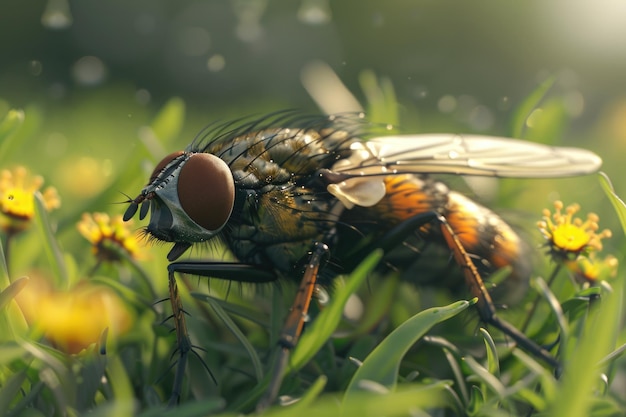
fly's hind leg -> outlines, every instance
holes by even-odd
[[[363,256],[355,256],[360,259],[376,247],[387,251],[402,243],[407,238],[422,226],[433,222],[438,224],[446,244],[452,252],[455,262],[461,267],[464,278],[472,296],[477,298],[477,310],[482,321],[497,328],[510,337],[521,347],[542,360],[553,368],[558,369],[560,364],[546,349],[540,346],[512,325],[496,315],[496,309],[492,300],[474,263],[445,217],[436,212],[432,211],[419,214],[405,220],[393,228],[379,240],[358,252]]]
[[[447,245],[450,249],[457,264],[461,267],[466,283],[473,297],[477,299],[477,309],[482,321],[497,328],[510,337],[521,347],[542,360],[552,367],[558,369],[560,365],[558,361],[545,349],[530,339],[524,334],[508,322],[499,318],[496,314],[496,310],[490,296],[476,267],[454,231],[443,216],[438,216],[438,220],[440,224],[441,231]]]

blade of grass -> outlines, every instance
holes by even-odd
[[[5,255],[5,251],[1,239],[0,242],[0,288],[4,288],[8,287],[11,283],[8,271]]]
[[[448,306],[437,308],[431,308],[420,312],[403,323],[385,338],[370,354],[363,362],[362,366],[357,370],[348,387],[344,401],[348,401],[351,396],[359,390],[359,382],[363,380],[370,380],[390,388],[395,387],[398,376],[401,360],[413,345],[436,324],[451,318],[467,308],[471,304],[467,301],[459,301]]]
[[[13,401],[18,393],[22,385],[26,378],[26,370],[21,371],[16,373],[7,379],[3,381],[2,388],[0,391],[0,410],[3,410],[2,413],[8,412],[10,410],[10,406]]]
[[[598,175],[601,185],[612,204],[618,216],[623,231],[626,233],[626,205],[622,199],[615,193],[611,182],[608,176],[604,172],[600,172]]]
[[[560,386],[546,414],[555,417],[581,417],[589,415],[589,411],[595,400],[593,391],[599,382],[599,377],[609,363],[601,362],[607,354],[614,350],[615,338],[619,331],[619,323],[622,316],[622,282],[616,279],[614,292],[603,298],[601,303],[596,303],[597,308],[592,309],[584,336],[579,341],[573,352],[569,356]]]
[[[6,288],[0,292],[0,309],[3,309],[28,283],[28,277],[21,277],[12,283]]]
[[[38,231],[43,243],[44,250],[47,256],[51,269],[59,288],[65,288],[68,281],[68,277],[67,270],[64,259],[53,232],[47,216],[47,212],[44,204],[42,195],[37,191],[35,194],[35,217]]]
[[[493,339],[487,330],[481,327],[479,330],[483,337],[486,349],[487,357],[487,368],[492,375],[499,377],[500,373],[500,369],[498,355],[495,343]]]
[[[261,381],[263,378],[263,367],[260,359],[256,351],[245,335],[243,333],[222,307],[210,297],[206,297],[204,301],[211,306],[214,311],[233,335],[237,338],[247,352],[251,360],[257,382]]]
[[[547,301],[557,320],[560,330],[560,335],[559,352],[564,354],[564,349],[567,345],[569,334],[569,326],[560,304],[558,300],[545,281],[539,277],[538,277],[532,281],[541,296]]]
[[[475,359],[470,356],[468,356],[463,359],[467,365],[472,372],[472,376],[476,378],[486,385],[491,391],[495,393],[500,400],[505,398],[506,388],[495,375],[491,374],[488,370],[479,364]]]
[[[519,138],[523,138],[525,126],[528,117],[544,98],[549,90],[554,84],[556,80],[555,76],[550,77],[542,83],[518,106],[513,115],[511,130],[512,137]]]
[[[13,143],[13,140],[19,136],[15,134],[22,125],[25,118],[25,113],[21,110],[10,110],[0,124],[0,161],[3,161],[6,153]]]
[[[305,410],[313,407],[318,398],[322,392],[327,382],[328,378],[322,375],[315,380],[315,381],[308,389],[306,393],[296,402],[291,406],[285,408],[286,414],[292,416],[301,414]]]
[[[356,416],[365,417],[384,416],[388,417],[414,415],[426,415],[423,410],[436,408],[440,409],[453,406],[446,391],[449,385],[447,381],[441,381],[427,386],[421,385],[407,384],[395,391],[382,394],[374,394],[370,392],[357,392],[346,404],[339,405],[335,396],[329,395],[320,398],[308,407],[303,407],[295,414],[290,407],[273,407],[263,413],[263,417],[284,417],[297,415],[301,417],[334,416]]]

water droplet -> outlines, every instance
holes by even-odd
[[[297,13],[297,16],[300,21],[306,24],[317,25],[325,24],[331,21],[331,11],[327,0],[304,0],[301,5]]]
[[[247,24],[243,23],[238,24],[236,28],[236,34],[239,39],[245,42],[250,43],[254,42],[262,38],[264,31],[261,25],[257,22],[252,22]]]
[[[267,7],[268,1],[266,0],[239,0],[234,2],[234,11],[237,17],[238,23],[236,26],[235,31],[236,36],[242,41],[250,43],[257,41],[262,38],[264,31],[260,23],[260,22]]]
[[[455,97],[451,95],[443,95],[438,101],[438,108],[440,112],[445,113],[450,113],[454,111],[456,109],[457,105],[457,101]]]
[[[49,0],[41,18],[42,25],[46,28],[54,30],[61,30],[70,27],[72,23],[72,17],[68,0]]]
[[[75,81],[79,84],[87,86],[94,86],[103,82],[106,77],[107,71],[105,65],[99,58],[92,56],[86,56],[81,58],[73,65],[72,74]]]
[[[509,109],[511,104],[510,101],[509,97],[505,96],[504,96],[498,101],[497,106],[498,110],[503,111],[505,111]]]
[[[225,65],[225,59],[223,55],[219,54],[215,54],[210,57],[209,58],[207,62],[207,68],[212,72],[218,72],[224,69]]]
[[[138,103],[142,105],[147,105],[151,100],[151,95],[149,91],[145,89],[138,89],[135,94],[135,98]]]
[[[42,64],[40,61],[36,60],[31,60],[28,65],[30,73],[35,76],[39,76],[42,72]]]
[[[427,87],[422,85],[417,85],[413,87],[413,96],[417,99],[423,99],[427,97],[429,92]]]

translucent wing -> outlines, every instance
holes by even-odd
[[[589,174],[595,172],[600,168],[602,161],[597,155],[587,150],[576,148],[555,147],[514,139],[484,136],[449,134],[431,134],[427,135],[403,135],[373,138],[363,144],[372,156],[361,161],[356,168],[360,171],[368,171],[367,167],[377,167],[384,166],[387,170],[420,173],[445,173],[469,175],[512,177],[559,177]]]
[[[352,145],[353,153],[350,157],[339,161],[331,168],[334,173],[340,174],[337,178],[341,180],[329,185],[328,190],[348,206],[354,205],[369,206],[379,201],[384,195],[384,187],[381,176],[405,173],[432,174],[436,173],[504,177],[537,178],[562,177],[589,174],[598,170],[602,162],[598,156],[589,151],[576,148],[553,147],[515,139],[469,135],[447,134],[428,134],[426,135],[400,135],[374,138],[365,142],[357,142]]]

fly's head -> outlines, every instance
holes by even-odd
[[[150,209],[150,222],[146,229],[147,233],[158,240],[176,243],[168,255],[168,260],[173,261],[182,255],[193,243],[206,241],[217,235],[229,220],[234,204],[235,193],[233,176],[227,164],[221,159],[211,154],[179,151],[166,156],[155,168],[148,184],[135,199],[130,201],[130,205],[123,216],[125,221],[133,217],[139,208],[141,220],[145,217]]]

